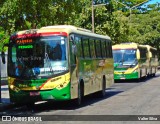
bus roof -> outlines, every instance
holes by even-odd
[[[147,47],[144,45],[139,45],[138,43],[130,42],[128,43],[124,43],[113,45],[112,48],[113,50],[120,49],[137,49],[138,47],[145,48]]]
[[[147,49],[150,50],[157,50],[157,49],[149,45],[146,45]]]
[[[97,34],[93,33],[89,30],[82,28],[77,27],[70,25],[57,25],[53,26],[46,26],[39,29],[34,29],[19,31],[12,36],[18,35],[31,34],[41,33],[54,32],[66,32],[67,34],[74,33],[84,35],[95,37],[99,38],[108,39],[110,40],[110,37],[107,35],[104,36],[104,35]]]
[[[70,25],[56,25],[54,26],[48,26],[40,28],[42,29],[65,29],[78,30],[88,32],[92,32],[89,30],[77,27]]]
[[[132,43],[134,42],[130,43],[125,43],[117,44],[112,46],[112,49],[137,49],[138,48],[138,44],[136,43]]]

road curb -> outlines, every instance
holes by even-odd
[[[0,103],[0,112],[7,111],[5,110],[11,109],[15,107],[15,104],[10,104],[12,103],[8,104],[10,103],[4,104],[5,103]]]

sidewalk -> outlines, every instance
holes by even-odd
[[[14,106],[14,104],[10,103],[10,100],[8,88],[7,80],[3,80],[2,78],[1,83],[1,95],[0,108],[0,112],[2,112],[6,110],[7,109],[13,108]]]

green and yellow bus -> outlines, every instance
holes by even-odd
[[[148,76],[155,76],[156,72],[157,72],[157,68],[159,63],[158,62],[157,49],[148,45],[146,45],[148,52],[149,66],[149,71]]]
[[[150,60],[149,56],[149,52],[147,46],[145,45],[140,45],[136,43],[121,43],[123,44],[119,44],[113,45],[112,50],[113,50],[114,66],[114,78],[115,80],[124,79],[141,79],[143,77],[147,76],[150,72],[150,64],[149,60]]]
[[[96,34],[88,30],[69,25],[60,25],[58,26],[49,26],[43,27],[39,29],[35,29],[20,31],[14,34],[10,38],[9,43],[4,45],[4,47],[8,47],[8,77],[10,100],[15,103],[22,103],[28,105],[32,105],[38,101],[45,101],[52,100],[59,101],[75,99],[76,103],[80,106],[83,96],[96,92],[101,96],[105,96],[105,89],[111,86],[114,82],[113,73],[114,73],[114,69],[112,51],[112,43],[110,37]],[[4,58],[4,53],[3,51],[2,58],[3,63],[5,63]]]

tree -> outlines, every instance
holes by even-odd
[[[0,27],[0,51],[2,51],[3,44],[7,43],[9,39],[9,35],[6,33],[2,27]]]
[[[136,42],[142,44],[146,44],[150,45],[158,49],[159,55],[160,55],[160,25],[160,21],[159,12],[157,11],[151,10],[153,11],[149,11],[147,14],[143,14],[133,15],[131,30],[131,34],[130,34],[131,36],[130,41],[132,42]]]
[[[15,32],[20,30],[24,30],[34,28],[39,28],[43,26],[52,25],[63,25],[61,24],[73,25],[84,28],[92,30],[92,0],[44,0],[46,1],[38,0],[0,0],[0,22],[2,29],[0,27],[1,37],[8,36]],[[126,5],[130,8],[146,0],[94,0],[97,2],[104,3],[108,3],[104,6],[98,6],[94,8],[95,18],[94,16],[95,28],[95,33],[106,35],[110,36],[114,44],[125,42],[136,42],[142,44],[149,44],[159,49],[159,45],[157,46],[159,42],[159,24],[160,26],[159,11],[160,9],[159,4],[150,5],[142,8],[141,6],[136,8],[132,9],[132,14],[130,15],[129,9],[125,6],[115,1],[118,1]]]

